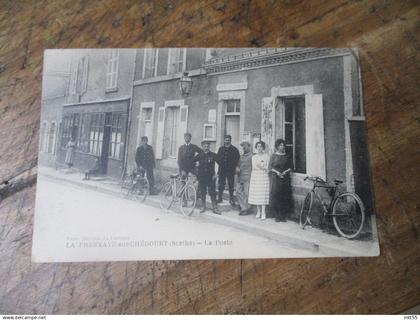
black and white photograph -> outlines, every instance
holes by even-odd
[[[350,257],[379,255],[374,196],[372,187],[363,100],[361,68],[357,49],[347,48],[145,48],[141,49],[66,49],[46,50],[44,54],[38,171],[32,257],[35,262],[221,259]]]

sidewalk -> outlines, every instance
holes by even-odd
[[[301,249],[313,252],[320,256],[375,256],[380,254],[376,240],[349,240],[337,235],[326,233],[319,229],[309,227],[304,230],[294,221],[282,222],[276,222],[272,219],[268,219],[264,220],[256,219],[254,215],[239,216],[237,210],[231,210],[230,205],[225,201],[220,207],[222,215],[213,214],[210,210],[200,215],[199,210],[195,210],[190,219],[223,225],[237,229],[275,241],[277,241],[297,249]],[[61,183],[71,183],[71,184],[119,197],[123,197],[119,181],[113,180],[106,178],[92,178],[92,180],[82,180],[84,174],[79,172],[66,169],[56,170],[52,168],[39,166],[38,171],[39,176],[55,180]],[[144,203],[155,207],[159,207],[159,196],[153,196],[149,195]],[[371,224],[373,227],[373,239],[377,239],[375,216],[372,216]]]

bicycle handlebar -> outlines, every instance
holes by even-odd
[[[314,182],[326,183],[326,181],[324,181],[321,177],[317,176],[307,176],[303,179],[305,180],[303,181],[310,180]]]

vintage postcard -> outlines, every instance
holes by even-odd
[[[356,49],[310,48],[146,48],[142,49],[81,49],[47,50],[44,57],[42,107],[40,127],[39,160],[33,245],[33,262],[48,262],[207,259],[378,256],[379,252],[368,151],[359,60]]]

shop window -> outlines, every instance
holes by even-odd
[[[284,102],[284,120],[283,124],[284,132],[284,138],[286,145],[286,152],[293,161],[294,171],[300,173],[306,173],[306,141],[305,118],[305,103],[304,98],[287,98]]]
[[[186,48],[171,48],[169,49],[168,60],[168,67],[167,74],[172,74],[182,72],[185,70],[186,54]]]
[[[110,140],[109,157],[116,159],[122,160],[124,155],[124,138],[125,126],[127,118],[127,115],[120,113],[113,113],[111,121],[111,135]]]
[[[72,135],[73,125],[73,117],[72,115],[68,115],[63,118],[62,126],[61,145],[62,148],[65,148],[67,144],[70,140]]]
[[[78,150],[84,152],[88,153],[89,151],[89,140],[90,120],[90,114],[81,114],[80,116],[78,134],[76,139],[76,143]]]
[[[144,53],[143,74],[143,78],[148,78],[156,76],[157,67],[158,55],[158,49],[154,48],[147,48],[145,50],[144,48]]]
[[[100,156],[102,152],[102,147],[104,131],[105,119],[105,114],[103,113],[93,113],[95,114],[91,114],[91,119],[89,135],[89,153],[93,154],[94,155]]]
[[[117,90],[117,86],[119,62],[119,50],[117,49],[111,49],[109,53],[108,61],[107,65],[106,82],[106,91],[113,91]]]

